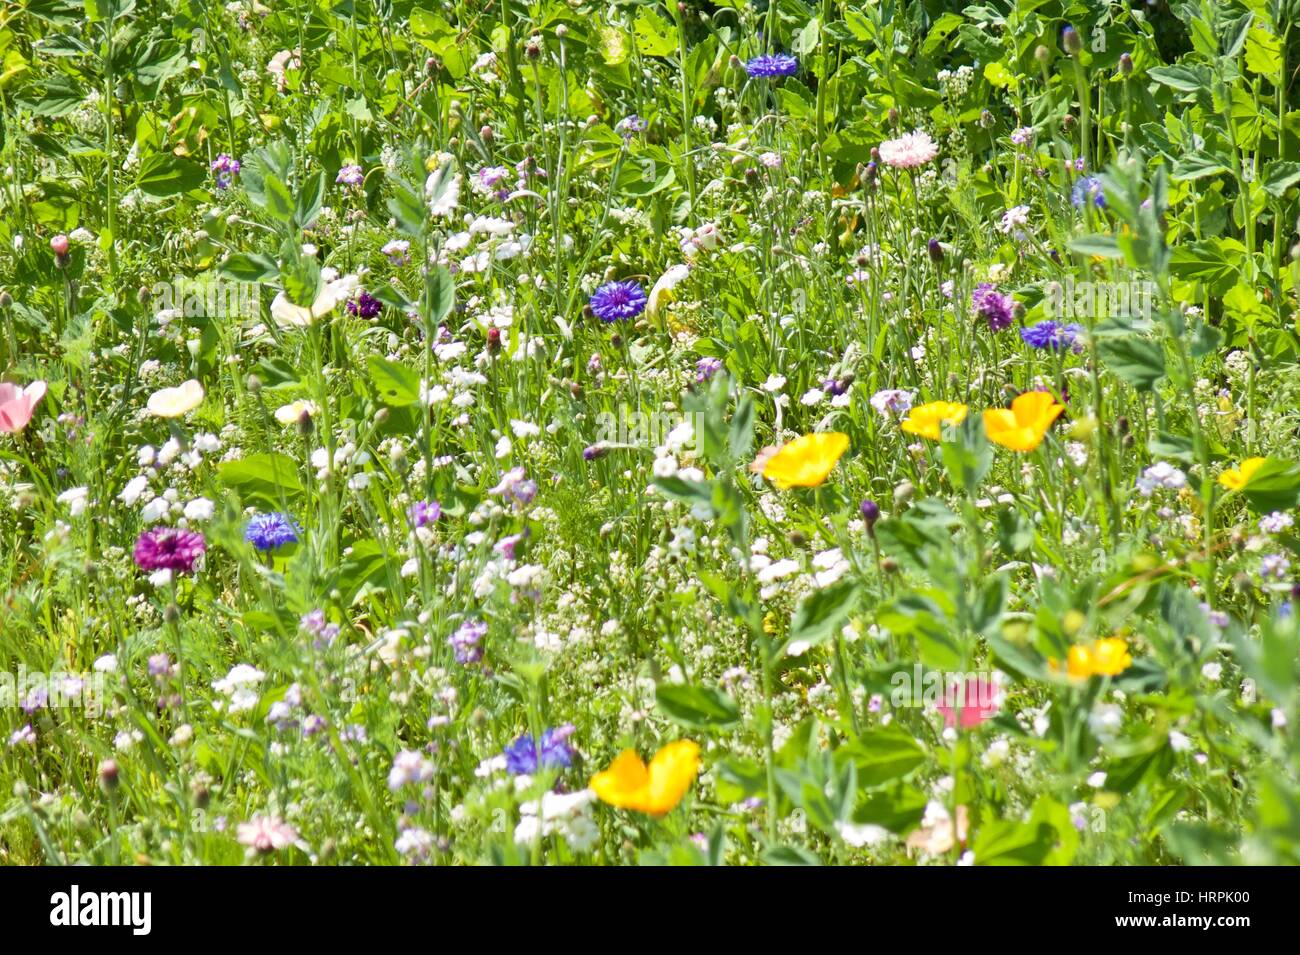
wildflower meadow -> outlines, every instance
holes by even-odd
[[[0,18],[0,863],[123,865],[1252,865],[1300,863],[1300,3],[1295,0],[616,0],[14,0]]]

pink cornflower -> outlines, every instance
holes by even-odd
[[[192,573],[197,560],[206,552],[206,541],[201,533],[185,529],[166,527],[157,527],[141,533],[135,545],[133,556],[138,568],[148,572],[166,570],[176,573]]]
[[[879,147],[880,159],[892,167],[909,169],[919,167],[933,160],[938,152],[938,146],[926,132],[919,129],[883,143]]]

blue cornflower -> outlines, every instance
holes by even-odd
[[[796,58],[787,54],[758,55],[745,64],[745,68],[750,77],[771,78],[790,76],[794,75],[798,69],[798,62]]]
[[[1058,350],[1075,345],[1078,334],[1083,327],[1076,323],[1060,324],[1051,320],[1045,320],[1034,325],[1020,329],[1020,336],[1024,342],[1034,348]]]
[[[245,532],[245,540],[261,551],[271,551],[288,544],[296,543],[299,539],[299,529],[293,518],[286,514],[278,512],[256,514],[250,519]]]
[[[544,731],[539,742],[530,734],[520,735],[504,752],[507,770],[514,775],[533,774],[540,768],[557,770],[569,767],[572,762],[572,752],[566,740],[574,731],[572,724]]]
[[[1082,208],[1090,197],[1097,208],[1106,208],[1106,202],[1100,179],[1095,176],[1084,176],[1075,181],[1071,193],[1071,203],[1076,208]]]
[[[647,302],[647,297],[640,284],[634,280],[609,282],[599,287],[590,297],[589,304],[593,313],[603,321],[609,323],[633,319],[645,309]]]

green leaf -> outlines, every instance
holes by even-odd
[[[638,11],[634,24],[634,32],[636,48],[643,55],[664,57],[677,52],[677,44],[674,26],[647,6],[642,6]]]
[[[1270,195],[1276,198],[1282,198],[1288,189],[1300,182],[1300,162],[1290,161],[1272,161],[1265,166],[1262,181],[1263,188]]]
[[[990,819],[982,824],[975,835],[972,847],[976,865],[1041,865],[1056,844],[1056,831],[1046,822],[1022,822],[1004,819]]]
[[[281,496],[294,496],[302,492],[302,484],[297,462],[286,455],[276,452],[263,452],[239,459],[222,463],[218,468],[219,479],[226,486],[237,490],[245,497],[259,497],[277,504]]]
[[[426,287],[430,309],[430,320],[433,326],[441,325],[453,311],[455,299],[455,283],[449,271],[444,265],[437,265],[429,271],[426,281]]]
[[[1245,49],[1245,61],[1247,70],[1256,74],[1272,78],[1276,77],[1281,71],[1283,67],[1281,40],[1276,36],[1261,26],[1254,26],[1247,35]]]
[[[1122,380],[1136,388],[1144,390],[1150,389],[1165,373],[1164,354],[1160,344],[1133,334],[1122,334],[1098,339],[1097,349],[1106,367]]]
[[[739,722],[740,710],[735,700],[720,690],[710,687],[698,687],[686,684],[659,684],[656,690],[656,699],[658,707],[666,716],[678,724],[691,729],[712,729],[732,726]]]
[[[945,469],[955,489],[971,493],[976,491],[990,470],[993,460],[993,453],[980,417],[975,415],[969,415],[958,425],[944,427],[944,439],[941,444],[941,453]]]
[[[1107,234],[1091,234],[1072,239],[1069,244],[1071,251],[1080,254],[1114,259],[1123,258],[1123,253],[1118,244],[1115,236]]]
[[[844,747],[845,757],[853,761],[857,769],[859,784],[865,787],[879,786],[904,776],[925,762],[927,755],[925,750],[912,736],[900,729],[884,727],[866,730]]]
[[[157,197],[164,197],[182,193],[201,187],[207,177],[202,165],[169,153],[161,153],[149,157],[142,162],[136,185],[142,192]]]
[[[1241,490],[1241,494],[1255,513],[1270,513],[1274,511],[1286,511],[1300,504],[1300,463],[1272,458],[1268,458],[1250,478]]]
[[[1232,174],[1232,167],[1223,159],[1200,150],[1196,150],[1186,154],[1175,162],[1170,177],[1175,181],[1190,181],[1221,174]]]
[[[268,256],[260,253],[246,253],[240,252],[229,255],[217,267],[217,272],[226,277],[238,281],[254,283],[273,280],[277,276],[279,271],[275,261]]]
[[[789,643],[819,644],[832,636],[840,630],[853,610],[858,596],[858,586],[854,581],[842,580],[805,597],[799,604],[793,615],[788,638]]]
[[[1146,71],[1150,77],[1160,84],[1181,92],[1194,93],[1210,88],[1212,78],[1208,67],[1178,65],[1154,67]]]
[[[371,382],[383,402],[392,407],[404,407],[415,403],[419,400],[420,382],[419,376],[413,371],[400,364],[388,360],[373,354],[368,360],[367,366]]]
[[[318,172],[314,177],[308,177],[296,200],[294,221],[301,227],[305,228],[311,225],[320,211],[323,201],[325,189],[325,178],[323,172]]]

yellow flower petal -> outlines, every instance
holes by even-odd
[[[1029,391],[1019,396],[1013,401],[1010,409],[992,409],[984,412],[984,421],[987,435],[990,441],[1018,452],[1030,452],[1037,448],[1054,421],[1065,411],[1065,406],[1057,403],[1049,392]]]
[[[1218,478],[1218,482],[1223,486],[1231,490],[1241,490],[1266,461],[1265,457],[1252,457],[1242,461],[1237,468],[1224,471]]]
[[[699,746],[691,740],[680,740],[663,746],[653,759],[649,768],[649,780],[644,811],[656,815],[662,815],[676,807],[690,787],[697,775],[699,764]]]
[[[588,785],[602,801],[620,808],[640,809],[649,780],[648,770],[635,750],[629,749],[623,751],[606,770],[594,775]]]
[[[899,425],[904,432],[918,435],[931,440],[940,440],[942,435],[942,423],[959,424],[966,418],[968,410],[966,405],[958,403],[942,401],[937,401],[913,407],[906,418]]]
[[[817,487],[823,483],[849,445],[849,437],[842,433],[831,432],[804,435],[786,444],[765,462],[762,473],[779,488],[784,490],[793,487]]]
[[[695,779],[699,769],[699,746],[691,740],[679,740],[662,747],[647,767],[633,749],[625,750],[603,771],[592,777],[589,786],[601,800],[613,806],[659,816],[667,813],[677,806]]]

